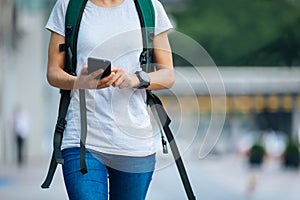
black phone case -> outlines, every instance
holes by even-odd
[[[107,60],[103,59],[101,59],[89,57],[88,60],[88,74],[89,74],[99,69],[103,69],[105,71],[94,79],[101,79],[105,77],[110,75],[111,73],[111,62]]]

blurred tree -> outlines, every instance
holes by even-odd
[[[174,10],[172,13],[176,20],[177,26],[177,30],[190,36],[199,42],[209,53],[217,64],[222,66],[231,65],[240,65],[289,66],[299,63],[300,51],[300,28],[299,24],[300,14],[300,5],[291,3],[285,0],[216,0],[211,0],[207,1],[201,0],[187,0],[186,8],[179,10]]]
[[[261,65],[274,65],[295,66],[299,66],[300,62],[299,63],[300,53],[300,32],[296,33],[295,27],[300,27],[300,18],[292,26],[287,24],[287,26],[278,37],[268,44],[254,51],[250,52],[246,55],[242,57],[237,60],[237,64],[251,65],[258,63]]]
[[[288,143],[284,152],[283,159],[283,163],[285,167],[290,167],[298,169],[300,164],[300,156],[299,147],[298,143],[291,139],[290,140]]]

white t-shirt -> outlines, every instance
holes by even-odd
[[[95,90],[86,90],[87,116],[87,126],[88,130],[86,143],[86,147],[103,153],[131,156],[146,156],[155,153],[154,136],[146,103],[146,94],[145,90],[131,89],[121,89],[110,87],[105,89]],[[83,14],[78,37],[77,54],[77,74],[79,74],[83,66],[87,64],[87,59],[89,56],[102,58],[110,60],[113,66],[122,67],[126,72],[133,73],[140,69],[139,62],[139,57],[142,50],[142,40],[140,23],[134,2],[133,0],[124,0],[124,2],[118,6],[113,8],[104,8],[96,5],[88,1]],[[62,144],[62,148],[78,147],[80,143],[80,115],[79,94],[78,90],[72,90],[71,95],[71,101],[66,118],[67,122]],[[63,36],[65,35],[65,16],[66,10],[69,0],[57,0],[49,19],[46,28]],[[155,9],[155,35],[173,28],[161,3],[157,0],[153,0],[153,4]]]

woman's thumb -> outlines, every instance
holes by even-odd
[[[86,75],[88,74],[88,67],[86,66],[84,66],[81,71],[81,74]]]

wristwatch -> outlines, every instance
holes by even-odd
[[[150,77],[149,74],[143,71],[136,71],[135,73],[138,78],[140,82],[140,85],[136,88],[140,89],[144,89],[148,87],[149,87],[151,79],[150,81]]]

